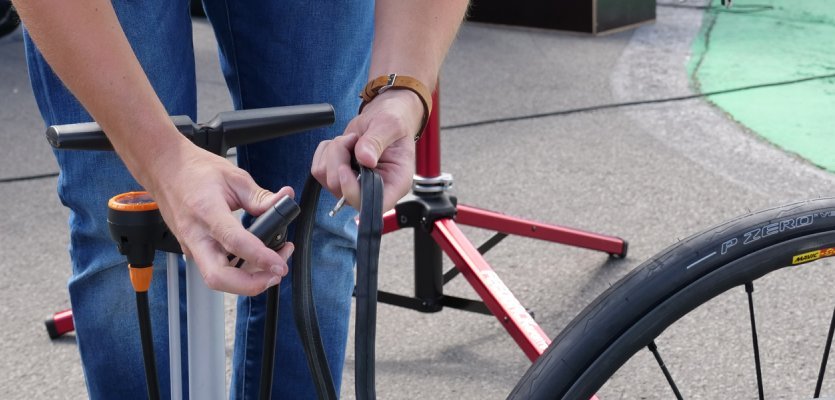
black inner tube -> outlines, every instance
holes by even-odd
[[[361,179],[361,187],[362,193],[361,200],[357,250],[356,317],[355,338],[355,392],[357,400],[372,400],[376,398],[375,385],[375,349],[378,263],[383,223],[382,213],[383,191],[383,184],[378,174],[365,170]]]
[[[358,399],[375,399],[374,376],[374,353],[376,315],[378,258],[383,224],[382,215],[382,202],[383,190],[381,177],[371,169],[362,168],[360,176],[361,196],[360,218],[357,254],[357,277],[356,362],[356,395]],[[320,334],[312,290],[311,260],[312,254],[310,246],[321,186],[313,177],[309,175],[302,193],[301,213],[297,221],[293,278],[293,302],[296,326],[299,333],[318,398],[322,400],[334,400],[338,398]],[[265,331],[265,348],[264,360],[268,357],[267,351],[274,352],[276,330],[274,315],[268,315]],[[268,400],[272,383],[272,361],[269,366],[262,366],[261,383],[261,399]],[[274,303],[273,307],[268,306],[268,312],[277,312],[278,306],[277,288],[275,297],[269,295],[269,301]]]

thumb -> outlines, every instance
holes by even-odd
[[[257,216],[263,213],[282,198],[286,196],[294,197],[293,189],[289,187],[282,187],[279,191],[274,193],[269,190],[262,188],[253,182],[247,188],[242,188],[236,192],[241,207],[250,214]]]
[[[370,127],[365,133],[360,136],[354,148],[354,154],[359,164],[369,168],[375,168],[385,149],[389,147],[392,143],[398,139],[397,135],[392,135],[389,131],[377,129]]]

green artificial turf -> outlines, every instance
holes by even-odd
[[[709,100],[732,116],[736,120],[781,148],[794,153],[825,169],[835,172],[835,0],[735,0],[731,9],[726,10],[716,1],[706,12],[702,31],[694,44],[689,69],[693,83],[703,93],[741,87],[771,84],[775,85],[710,96]],[[807,78],[813,78],[802,82],[790,82]]]

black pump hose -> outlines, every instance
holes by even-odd
[[[271,394],[275,355],[277,330],[277,326],[279,299],[279,285],[274,285],[267,290],[264,336],[263,341],[262,359],[260,376],[259,399],[264,400],[271,399]]]
[[[156,400],[160,399],[160,392],[157,374],[155,357],[152,334],[150,311],[148,295],[147,291],[135,291],[136,302],[143,356],[143,361],[145,370],[147,394],[148,400]]]

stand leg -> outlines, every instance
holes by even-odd
[[[443,307],[443,273],[442,269],[443,263],[443,254],[440,248],[429,234],[420,230],[415,230],[414,235],[414,264],[416,267],[414,270],[415,298],[422,300],[423,312],[435,312],[440,311]]]
[[[51,339],[56,339],[69,332],[74,331],[74,325],[72,311],[73,310],[69,309],[54,314],[47,317],[44,322],[47,331]]]
[[[627,243],[622,239],[555,225],[549,225],[529,220],[521,219],[490,211],[459,204],[457,208],[458,212],[456,219],[460,224],[511,234],[575,246],[605,252],[618,257],[625,257],[627,250]]]
[[[490,311],[501,323],[522,349],[528,358],[533,361],[543,353],[550,343],[550,339],[505,285],[477,250],[469,241],[451,219],[442,219],[435,222],[432,237],[450,258],[482,299]]]

